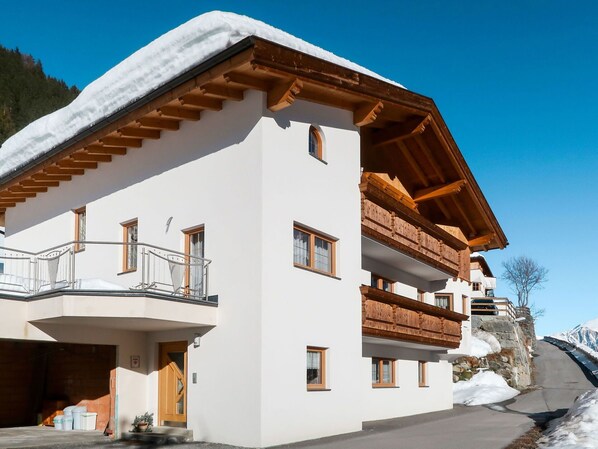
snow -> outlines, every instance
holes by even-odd
[[[487,342],[473,336],[472,335],[471,342],[471,355],[474,357],[479,358],[487,356],[492,350],[491,346]]]
[[[598,319],[593,319],[585,323],[579,325],[568,331],[553,335],[554,338],[569,342],[595,358],[598,359]]]
[[[6,141],[0,148],[0,179],[64,142],[108,116],[118,111],[204,61],[230,47],[248,36],[257,36],[376,78],[403,87],[356,64],[255,19],[227,12],[214,11],[199,16],[168,32],[133,54],[86,87],[71,104],[34,122]]]
[[[457,404],[463,404],[469,406],[488,404],[500,402],[510,399],[519,394],[518,390],[511,388],[501,376],[491,371],[482,371],[473,376],[470,380],[457,382],[453,384],[453,402]]]
[[[581,395],[563,418],[552,422],[545,434],[539,441],[539,449],[587,449],[594,448],[598,449],[598,390],[592,390]]]
[[[472,355],[475,357],[483,357],[491,353],[500,353],[502,349],[500,344],[496,337],[492,334],[488,332],[479,329],[475,329],[472,334]],[[489,346],[489,351],[484,354],[478,355],[473,353],[474,349],[474,345],[476,345],[476,350],[487,347],[482,344],[483,343]],[[476,340],[481,341],[482,343],[476,342]]]

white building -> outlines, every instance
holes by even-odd
[[[362,422],[452,408],[451,354],[468,352],[469,251],[505,247],[506,239],[433,101],[262,24],[233,15],[212,13],[193,20],[141,50],[82,93],[84,100],[22,131],[0,148],[0,208],[6,231],[5,274],[0,277],[0,355],[18,365],[19,375],[1,382],[0,393],[11,391],[11,416],[0,415],[0,425],[27,425],[38,412],[46,420],[62,403],[84,403],[99,412],[98,430],[107,426],[117,434],[129,429],[134,416],[150,410],[161,424],[187,426],[196,439],[253,447],[260,447],[360,430]],[[34,394],[21,392],[26,381],[45,386]],[[45,378],[38,370],[41,359],[45,365]],[[135,70],[157,76],[136,76]]]

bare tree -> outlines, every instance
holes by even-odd
[[[547,280],[548,269],[540,265],[534,260],[525,256],[513,257],[502,263],[504,270],[502,278],[510,284],[513,292],[517,294],[518,307],[529,307],[530,304],[529,299],[531,292],[536,289],[542,288],[542,286]],[[540,317],[544,310],[539,309]]]

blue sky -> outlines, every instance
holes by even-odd
[[[15,2],[0,0],[0,44],[40,58],[46,72],[81,88],[145,44],[196,15],[217,9],[250,15],[354,61],[435,100],[459,146],[510,240],[508,249],[485,254],[496,275],[502,273],[501,262],[510,257],[525,254],[550,269],[548,285],[531,297],[546,310],[546,315],[537,323],[540,335],[567,329],[598,316],[598,305],[591,282],[596,274],[597,233],[598,177],[598,47],[598,2],[530,1],[505,2],[483,1],[395,1],[362,3],[326,1],[276,2],[256,1],[114,0],[90,1],[72,0]],[[510,290],[501,281],[497,294],[508,295]]]

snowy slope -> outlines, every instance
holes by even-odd
[[[598,359],[598,318],[597,318],[577,326],[574,328],[568,331],[554,335],[553,337],[573,344]]]
[[[471,406],[502,402],[512,398],[519,394],[518,390],[511,388],[501,376],[491,371],[482,371],[473,376],[470,380],[457,382],[453,384],[453,402],[459,404]]]
[[[248,36],[257,36],[393,84],[403,87],[356,64],[264,23],[248,17],[226,12],[215,11],[201,15],[170,31],[136,52],[85,88],[71,104],[34,122],[5,142],[0,149],[0,179],[38,156],[47,152],[103,119],[118,111],[204,61],[230,47]]]

